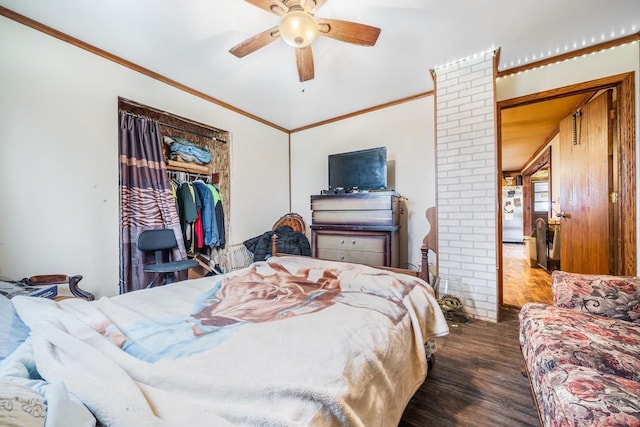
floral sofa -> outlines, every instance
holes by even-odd
[[[552,275],[553,305],[530,303],[523,306],[520,312],[520,342],[541,421],[544,426],[640,426],[640,278],[586,275],[554,271]]]

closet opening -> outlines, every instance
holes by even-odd
[[[230,132],[123,98],[118,98],[120,128],[122,133],[122,122],[132,123],[129,118],[140,119],[134,121],[147,123],[151,131],[153,142],[144,142],[130,151],[120,146],[120,267],[121,272],[120,287],[121,293],[140,288],[143,282],[136,242],[136,235],[145,228],[174,228],[177,238],[182,237],[176,256],[185,256],[198,260],[203,268],[189,270],[189,278],[199,277],[208,273],[221,257],[225,258],[230,226]],[[133,179],[130,184],[122,184],[127,179]],[[140,175],[136,177],[131,177],[132,172]]]

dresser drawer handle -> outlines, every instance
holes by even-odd
[[[356,244],[355,238],[354,240],[352,240],[351,244],[352,242],[352,244]]]
[[[343,260],[344,260],[344,255],[340,255],[340,259]]]
[[[344,244],[344,239],[341,239],[340,242],[340,244]]]

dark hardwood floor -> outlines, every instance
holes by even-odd
[[[552,303],[550,273],[539,267],[531,267],[525,244],[503,244],[503,302],[498,323],[471,319],[469,324],[449,322],[450,332],[448,336],[436,339],[438,347],[436,362],[427,379],[409,403],[401,420],[400,427],[451,426],[514,426],[523,427],[540,425],[528,380],[522,373],[524,363],[518,340],[518,309],[527,302]]]
[[[523,359],[519,346],[517,309],[503,308],[501,312],[501,321],[497,323],[471,319],[469,325],[450,323],[450,335],[437,339],[438,351],[436,361],[426,380],[409,403],[401,421],[399,427],[451,426],[514,426],[523,427],[540,425],[527,378],[522,375]]]
[[[530,266],[529,257],[524,244],[510,243],[503,243],[503,304],[515,307],[521,307],[527,302],[537,302],[551,304],[552,302],[551,282],[550,273],[542,268]]]

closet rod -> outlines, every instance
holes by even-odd
[[[134,113],[126,110],[122,110],[125,114],[137,117],[156,121],[160,125],[190,133],[194,135],[203,137],[227,144],[225,140],[201,133],[170,124],[159,121],[146,116]]]
[[[192,182],[191,179],[195,180],[200,179],[204,180],[208,183],[212,183],[212,176],[204,174],[183,171],[173,170],[168,170],[168,175],[172,178],[180,179],[184,175],[186,181]]]
[[[158,121],[160,125],[179,130],[187,132],[197,136],[199,136],[218,141],[226,144],[226,141],[209,135],[207,135],[200,133],[187,129],[174,125]]]

